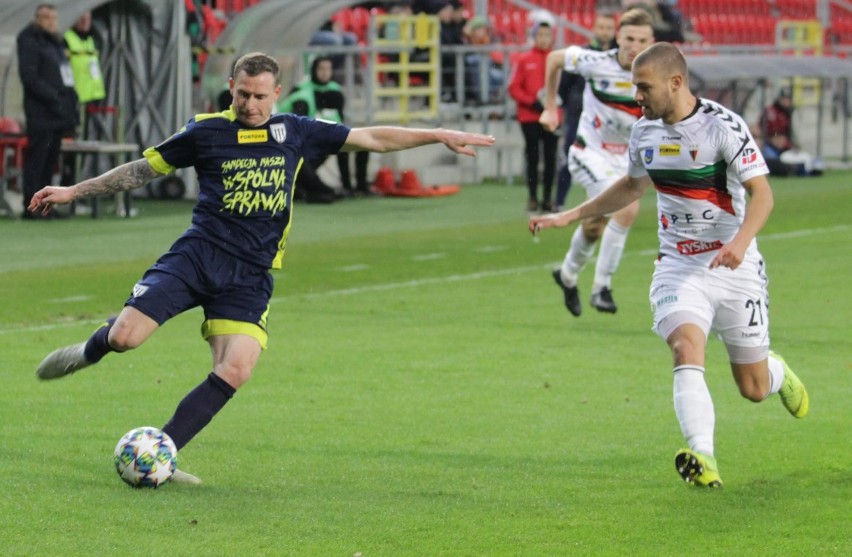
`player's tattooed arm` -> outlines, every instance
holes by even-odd
[[[143,158],[119,166],[99,176],[84,181],[74,186],[75,198],[85,198],[131,190],[137,188],[162,175],[153,169],[147,160]]]

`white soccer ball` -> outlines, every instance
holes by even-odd
[[[176,468],[177,456],[177,449],[171,438],[165,433],[157,428],[151,427],[140,427],[130,431],[121,438],[116,446],[114,459],[116,470],[123,481],[133,487],[148,487],[155,488],[167,482],[172,476]]]

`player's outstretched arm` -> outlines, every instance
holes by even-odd
[[[545,88],[544,110],[540,116],[539,122],[546,130],[551,132],[555,131],[559,124],[559,117],[556,97],[557,97],[558,86],[565,59],[565,49],[551,51],[548,55],[546,61]]]
[[[45,214],[49,213],[53,205],[70,203],[78,199],[130,190],[140,187],[153,179],[162,175],[153,169],[147,160],[143,158],[119,166],[101,175],[68,187],[62,187],[48,186],[35,193],[28,207],[29,212]]]
[[[646,175],[639,178],[624,176],[598,196],[587,201],[578,206],[562,212],[553,214],[534,215],[530,217],[528,225],[529,231],[535,235],[540,229],[564,227],[579,220],[606,215],[625,207],[642,196],[645,191],[652,185],[651,179]]]
[[[455,153],[472,156],[476,154],[474,147],[485,147],[493,145],[495,140],[494,136],[443,129],[427,129],[407,128],[388,126],[376,126],[374,127],[352,128],[341,151],[369,151],[382,153],[403,150],[436,143],[442,143]]]

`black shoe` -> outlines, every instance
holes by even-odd
[[[612,292],[608,287],[603,287],[599,292],[595,293],[591,297],[590,304],[601,312],[612,313],[616,313],[617,307],[612,297]]]
[[[576,286],[572,287],[568,287],[564,285],[561,279],[560,269],[558,268],[552,271],[552,275],[556,283],[559,285],[563,292],[565,305],[569,312],[575,316],[580,316],[582,311],[582,307],[580,303],[578,289]]]

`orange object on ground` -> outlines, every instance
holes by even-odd
[[[396,188],[393,171],[388,167],[381,167],[377,172],[375,178],[373,188],[376,192],[386,195],[391,195]]]
[[[415,171],[410,169],[402,172],[401,178],[399,183],[395,189],[386,195],[404,197],[425,197],[451,195],[460,192],[460,185],[449,184],[430,186],[424,186],[420,181]]]

